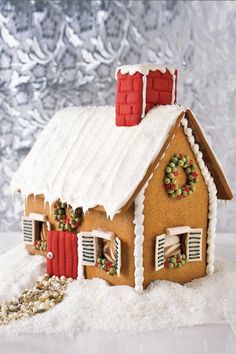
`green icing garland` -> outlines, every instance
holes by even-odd
[[[180,268],[187,263],[186,255],[184,254],[179,253],[177,254],[167,258],[165,258],[164,264],[164,268],[172,269],[175,268]]]
[[[198,173],[196,169],[196,165],[193,162],[188,155],[183,155],[182,153],[178,153],[173,156],[170,161],[165,170],[164,186],[170,198],[175,198],[180,199],[192,194],[195,190],[195,186],[198,181]],[[182,167],[187,175],[187,179],[186,184],[182,187],[178,187],[176,182],[176,178],[179,174],[178,171],[178,167]]]
[[[115,275],[116,273],[116,267],[115,263],[113,263],[109,261],[105,258],[100,258],[102,257],[98,258],[96,263],[95,266],[100,269],[104,270],[106,272],[110,275]]]
[[[64,202],[63,204],[60,200],[59,200],[55,202],[53,206],[54,210],[55,219],[57,222],[58,228],[59,228],[63,231],[75,232],[78,226],[80,226],[81,222],[82,222],[83,214],[82,208],[77,208],[74,210],[71,206]],[[69,210],[69,216],[67,216],[68,212]]]

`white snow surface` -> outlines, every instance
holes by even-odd
[[[142,295],[138,295],[133,288],[126,286],[110,286],[104,281],[100,279],[75,281],[69,285],[64,300],[46,313],[40,314],[28,319],[12,322],[7,325],[0,327],[0,334],[14,335],[36,333],[58,334],[64,336],[72,336],[82,331],[89,330],[98,330],[111,331],[129,330],[142,331],[212,323],[218,324],[223,323],[236,323],[236,304],[235,300],[236,288],[236,262],[226,263],[217,263],[215,275],[190,282],[184,286],[166,281],[159,281],[152,283]],[[8,299],[12,299],[19,295],[24,289],[32,287],[37,278],[45,272],[45,258],[37,256],[31,256],[22,250],[22,245],[0,256],[0,280],[1,284],[0,291],[0,303]]]
[[[116,127],[115,122],[115,107],[72,107],[64,109],[55,114],[37,140],[32,149],[14,176],[12,182],[12,191],[21,190],[24,196],[42,194],[50,204],[59,198],[75,207],[81,206],[85,210],[100,205],[104,207],[108,215],[113,217],[129,199],[145,175],[149,166],[158,154],[166,139],[171,128],[184,108],[178,105],[166,105],[151,109],[139,125],[131,127]]]

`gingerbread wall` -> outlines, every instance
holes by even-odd
[[[206,248],[208,217],[208,191],[202,176],[199,172],[199,181],[196,186],[196,191],[191,195],[183,199],[173,199],[169,198],[164,188],[163,183],[165,173],[165,169],[169,161],[175,153],[181,152],[186,155],[189,155],[196,165],[198,166],[182,128],[178,126],[175,136],[165,154],[158,167],[155,171],[145,193],[145,198],[144,211],[145,215],[144,226],[144,242],[143,249],[144,271],[144,288],[151,282],[158,279],[163,279],[181,283],[185,283],[195,278],[204,277],[206,270]],[[203,228],[202,261],[188,263],[181,268],[169,269],[164,268],[155,272],[155,240],[156,236],[164,233],[167,227],[185,226],[185,225],[195,228]],[[181,168],[178,169],[180,174],[176,179],[181,186],[185,181],[185,176]],[[198,171],[200,172],[199,166]]]
[[[113,275],[114,276],[109,275],[104,271],[92,266],[84,266],[85,273],[85,277],[89,279],[97,277],[107,280],[110,283],[114,285],[118,284],[134,286],[134,226],[133,222],[134,218],[134,208],[132,205],[126,212],[116,215],[112,221],[107,218],[105,213],[97,210],[90,210],[85,215],[81,226],[77,231],[90,231],[97,228],[100,228],[105,230],[114,232],[121,240],[121,273],[120,277]],[[57,229],[57,223],[55,222],[54,215],[47,202],[45,205],[43,196],[36,196],[38,197],[29,196],[26,201],[25,208],[25,215],[28,215],[33,212],[47,215],[53,229]],[[34,251],[32,246],[25,246],[31,253],[44,253],[39,251],[35,252]]]

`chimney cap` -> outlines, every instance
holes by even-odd
[[[133,75],[138,72],[146,76],[149,74],[149,71],[155,71],[157,70],[161,72],[161,73],[165,73],[168,70],[171,75],[175,75],[174,74],[177,69],[171,66],[163,66],[153,63],[142,63],[138,64],[128,65],[123,65],[119,66],[116,70],[115,75],[116,81],[119,70],[123,75],[126,74]]]

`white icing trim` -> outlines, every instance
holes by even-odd
[[[134,204],[135,204],[134,219],[135,228],[134,229],[135,238],[134,243],[134,252],[135,270],[134,274],[135,282],[135,291],[138,293],[142,293],[143,289],[144,274],[143,259],[143,252],[144,230],[144,213],[143,215],[144,209],[145,191],[151,178],[152,178],[153,174],[152,174],[144,186],[135,199]]]
[[[123,75],[129,73],[127,74],[133,75],[138,72],[146,76],[149,74],[149,71],[154,71],[158,70],[164,73],[168,70],[171,75],[174,75],[176,69],[172,67],[161,66],[151,63],[145,63],[141,64],[129,65],[124,65],[120,66],[116,69],[115,76],[115,77],[117,81],[117,76],[119,69]]]
[[[84,274],[83,257],[82,250],[82,246],[81,233],[77,233],[78,247],[78,279],[83,279],[85,278]]]
[[[195,143],[195,139],[192,133],[192,129],[188,127],[188,120],[184,117],[181,122],[182,126],[183,126],[185,135],[186,135],[192,150],[194,154],[197,161],[206,184],[208,189],[209,198],[208,213],[208,220],[207,243],[207,264],[206,271],[207,275],[212,275],[214,272],[214,247],[215,235],[217,216],[217,190],[215,185],[214,180],[209,171],[203,159],[203,155],[199,148],[199,144]]]
[[[175,96],[176,84],[176,76],[174,73],[172,76],[172,93],[171,104],[174,104],[175,100]]]
[[[146,103],[146,97],[147,81],[147,77],[145,74],[142,78],[143,85],[142,92],[142,113],[141,117],[142,119],[145,115]]]

